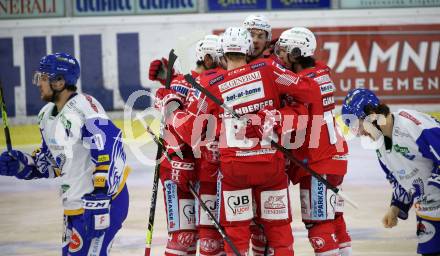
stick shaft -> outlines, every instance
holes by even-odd
[[[2,119],[4,127],[5,139],[6,144],[7,148],[7,151],[10,152],[12,151],[12,145],[9,128],[7,112],[6,108],[6,104],[4,98],[4,94],[3,87],[1,81],[0,82],[0,100],[1,100],[0,104]]]
[[[205,212],[209,217],[212,223],[216,228],[225,241],[231,248],[236,255],[237,256],[241,256],[240,252],[229,237],[211,212],[203,201],[202,201],[200,196],[195,190],[192,183],[191,182],[187,185],[189,185],[189,189],[192,195],[198,200],[200,205]]]
[[[153,181],[153,185],[152,192],[147,230],[146,235],[146,239],[145,256],[150,256],[151,251],[152,239],[154,225],[157,197],[159,185],[159,177],[161,157],[164,151],[162,146],[161,148],[158,143],[158,147],[156,157],[156,163]],[[166,85],[165,83],[166,88],[170,88],[171,81],[172,75],[172,69],[177,58],[177,57],[174,53],[174,49],[172,49],[169,54],[167,70]],[[160,137],[164,136],[163,135],[164,123],[164,117],[162,117],[160,128]]]

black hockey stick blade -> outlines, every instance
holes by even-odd
[[[177,55],[175,55],[174,50],[175,49],[171,49],[171,50],[169,53],[167,69],[166,77],[166,81],[165,86],[166,88],[170,88],[171,81],[172,77],[172,71],[174,64],[177,59]]]
[[[1,81],[0,82],[0,93],[1,95],[0,100],[1,100],[0,104],[2,119],[4,128],[6,147],[7,145],[7,151],[10,152],[12,151],[12,144],[9,129],[8,118],[7,114],[6,105],[4,98],[4,94],[3,87]]]
[[[320,182],[324,184],[328,188],[340,196],[344,199],[355,208],[358,209],[358,205],[353,201],[346,195],[336,187],[331,184],[315,171],[309,167],[304,163],[292,155],[292,153],[281,145],[271,139],[271,146],[283,153],[285,157],[291,160],[301,167]],[[210,92],[199,84],[193,79],[191,75],[188,74],[184,76],[186,81],[217,104],[227,111],[236,118],[240,119],[242,117],[236,113],[233,109],[229,107],[224,104]]]

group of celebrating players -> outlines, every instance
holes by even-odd
[[[216,104],[214,100],[192,86],[182,75],[175,75],[169,88],[163,87],[157,90],[155,106],[164,113],[169,113],[170,102],[177,102],[179,107],[166,117],[166,128],[163,135],[169,157],[161,162],[160,171],[166,205],[169,236],[165,255],[190,255],[195,253],[196,243],[199,239],[200,255],[236,255],[228,243],[224,243],[223,239],[189,191],[189,184],[195,184],[201,199],[212,211],[241,255],[248,255],[251,240],[253,255],[294,255],[291,224],[292,219],[288,189],[289,183],[300,184],[300,198],[303,221],[308,231],[309,240],[317,255],[351,255],[351,242],[343,216],[343,200],[321,182],[272,147],[271,140],[291,143],[291,154],[322,176],[333,186],[340,186],[347,171],[347,144],[337,130],[334,115],[334,86],[330,76],[330,68],[313,58],[317,44],[314,34],[306,28],[296,27],[284,31],[278,39],[272,42],[271,26],[266,17],[259,15],[250,15],[243,21],[243,26],[227,28],[221,36],[208,35],[196,44],[197,68],[191,72],[192,77],[224,105]],[[150,66],[149,79],[165,83],[161,76],[165,60],[154,60]],[[182,215],[188,205],[195,205],[195,220]],[[243,118],[237,118],[230,112],[231,108]],[[177,155],[176,151],[182,152],[183,158]]]

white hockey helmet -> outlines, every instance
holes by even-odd
[[[217,62],[219,57],[218,52],[217,50],[218,46],[219,37],[216,35],[207,35],[201,40],[197,42],[196,47],[196,57],[197,61],[203,61],[205,57],[205,56],[209,54],[213,59],[213,60]]]
[[[243,23],[243,26],[249,30],[252,29],[259,29],[264,31],[267,32],[267,41],[271,41],[272,33],[272,29],[267,18],[263,15],[250,15],[248,16],[247,16]]]
[[[284,47],[288,53],[294,56],[301,56],[306,57],[313,56],[316,49],[317,45],[316,39],[313,33],[309,29],[302,27],[295,27],[285,31],[281,34],[277,43],[279,47]]]
[[[228,27],[225,31],[221,38],[221,45],[223,54],[235,52],[236,53],[242,53],[250,56],[253,50],[253,45],[252,38],[250,32],[246,28],[242,27]]]

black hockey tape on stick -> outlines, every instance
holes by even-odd
[[[168,63],[167,67],[166,80],[165,86],[168,90],[170,87],[172,75],[172,71],[174,64],[177,59],[177,57],[174,52],[174,49],[171,49],[170,53],[169,51]]]
[[[271,139],[271,146],[283,153],[289,160],[291,160],[301,167],[332,191],[340,196],[355,208],[358,209],[358,205],[343,193],[340,189],[336,187],[331,184],[315,171],[309,167],[301,161],[292,155],[290,151]],[[186,74],[184,77],[186,81],[190,83],[193,87],[200,91],[217,104],[230,113],[236,118],[240,119],[242,117],[233,110],[233,109],[227,106],[206,89],[196,82],[190,74]]]
[[[217,221],[204,202],[201,200],[200,195],[197,194],[192,183],[189,183],[189,188],[191,193],[197,199],[204,210],[211,220],[211,221],[218,231],[223,238],[228,244],[232,249],[237,256],[240,256],[239,250],[238,250],[230,239],[225,232],[221,226]],[[147,132],[153,137],[153,141],[157,144],[158,148],[161,148],[165,153],[166,157],[170,160],[172,156],[169,156],[165,150],[165,147],[163,143],[160,138],[157,138],[153,132],[150,127],[147,126]]]
[[[0,104],[2,119],[4,128],[6,147],[7,145],[7,151],[10,152],[12,151],[12,145],[9,128],[7,112],[6,108],[6,104],[4,99],[4,95],[2,83],[0,80],[0,93],[1,95],[0,100],[1,100]]]
[[[200,205],[209,217],[212,223],[218,231],[226,243],[230,246],[232,250],[236,255],[237,256],[241,256],[240,252],[229,237],[216,219],[215,217],[210,211],[206,205],[201,199],[200,195],[196,192],[192,183],[191,181],[188,185],[191,193],[199,202]]]

